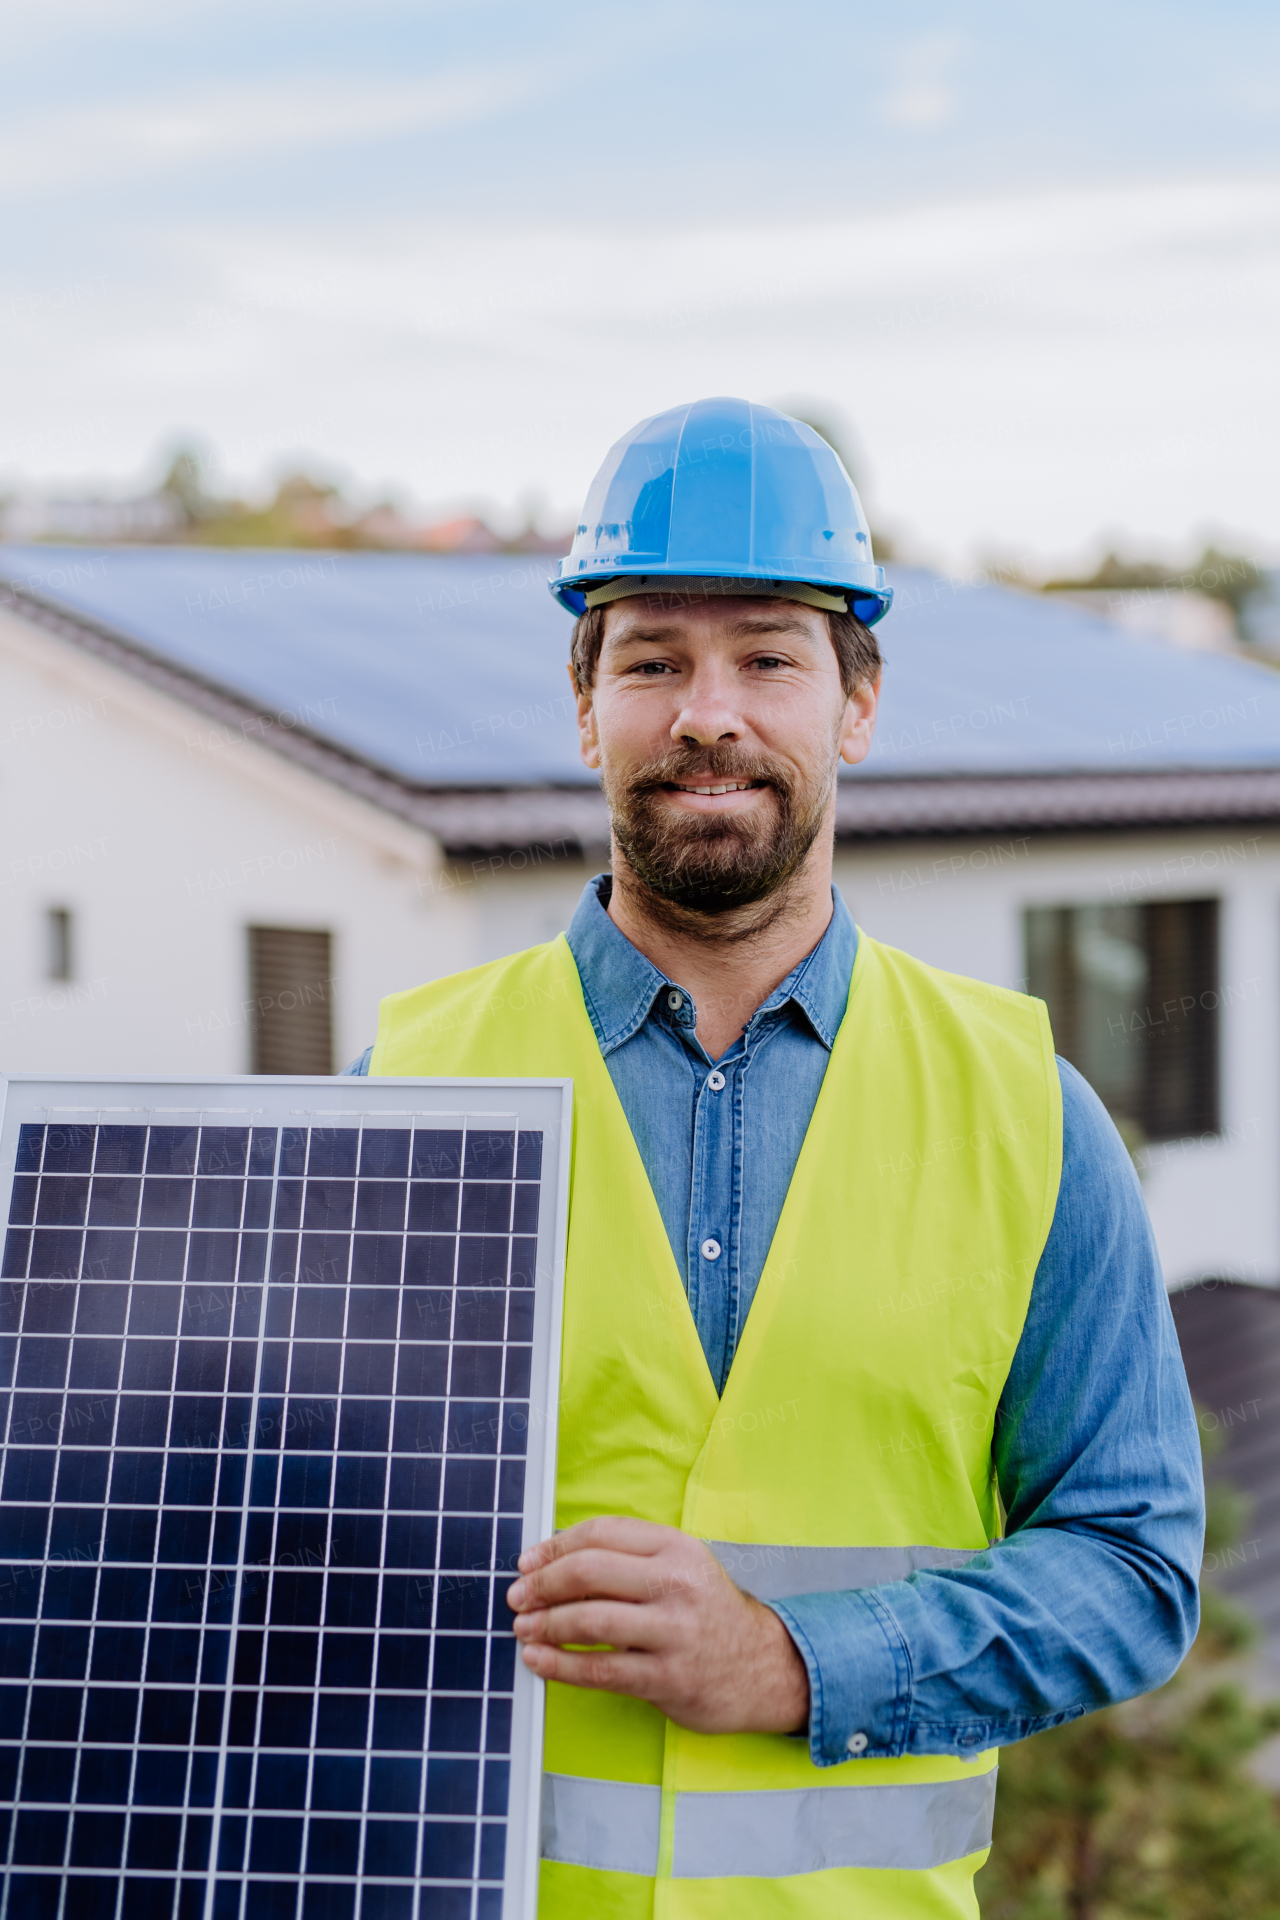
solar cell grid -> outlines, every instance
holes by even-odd
[[[544,1130],[465,1122],[416,1126],[21,1125],[0,1283],[5,1448],[0,1493],[0,1822],[9,1920],[495,1920],[518,1909],[503,1897],[516,1651],[504,1599],[524,1533]]]

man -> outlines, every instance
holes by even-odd
[[[557,1538],[526,1551],[509,1597],[525,1664],[548,1682],[542,1915],[973,1915],[972,1878],[990,1838],[996,1747],[1165,1681],[1195,1633],[1203,1506],[1196,1429],[1149,1229],[1129,1159],[1095,1095],[1054,1053],[1041,1003],[936,971],[857,932],[831,883],[836,773],[870,749],[880,680],[873,624],[890,603],[849,477],[817,434],[769,409],[715,400],[647,420],[609,454],[553,591],[576,614],[571,663],[584,762],[600,771],[613,822],[613,871],[588,885],[566,938],[385,1001],[371,1072],[573,1075],[576,1140],[567,1260]]]

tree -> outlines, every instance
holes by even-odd
[[[1272,1796],[1248,1776],[1243,1762],[1280,1724],[1280,1706],[1250,1701],[1231,1670],[1256,1636],[1242,1610],[1205,1586],[1200,1633],[1183,1667],[1166,1686],[1143,1698],[1107,1709],[1009,1748],[1001,1756],[993,1853],[977,1882],[984,1920],[1280,1920],[1280,1813]],[[1244,1503],[1234,1491],[1217,1483],[1210,1486],[1207,1548],[1222,1550],[1243,1532]]]
[[[218,506],[205,495],[202,464],[198,451],[183,444],[174,450],[167,472],[157,491],[172,502],[181,525],[188,529],[207,518]]]
[[[1193,591],[1227,605],[1239,634],[1243,634],[1243,614],[1251,598],[1268,592],[1267,578],[1253,561],[1239,554],[1225,553],[1208,544],[1192,566],[1178,572],[1159,562],[1123,559],[1109,551],[1090,577],[1058,578],[1043,582],[1042,592],[1132,592]]]

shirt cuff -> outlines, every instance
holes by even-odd
[[[907,1647],[890,1612],[878,1601],[872,1588],[794,1596],[784,1601],[767,1602],[786,1627],[806,1665],[810,1687],[809,1745],[812,1762],[821,1768],[859,1758],[900,1757],[906,1750],[911,1704],[911,1665]]]

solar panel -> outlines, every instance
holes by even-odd
[[[535,1912],[542,1689],[518,1660],[505,1597],[521,1545],[551,1532],[570,1083],[246,1078],[204,1082],[12,1078],[4,1085],[0,1190],[7,1220],[0,1294],[4,1454],[0,1490],[0,1784],[5,1920],[524,1920]]]

